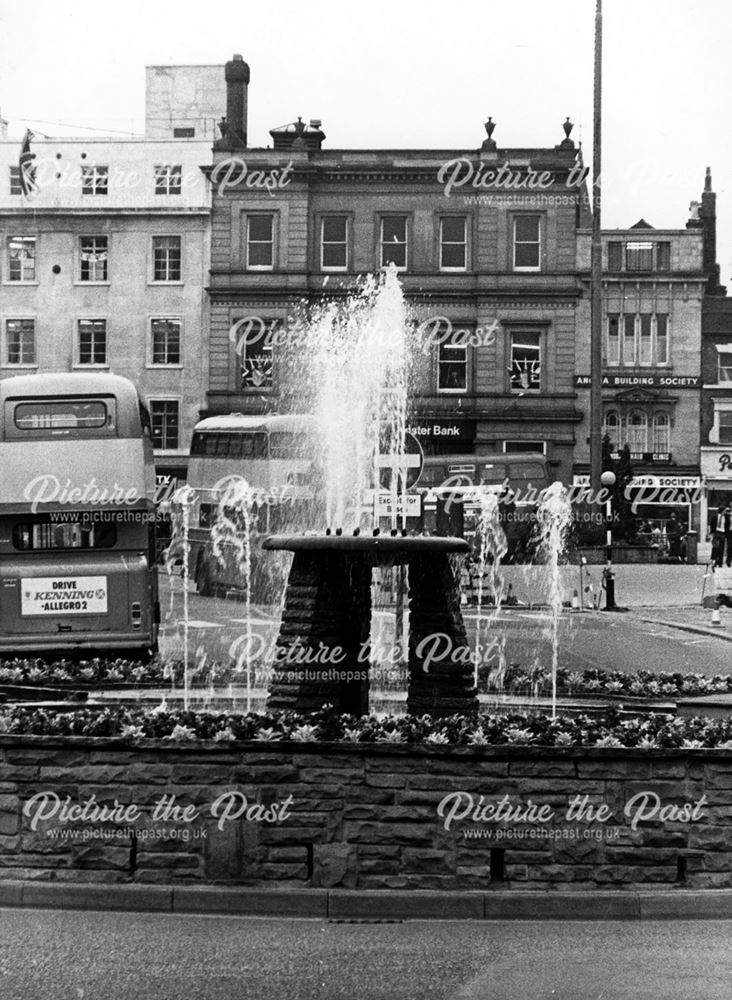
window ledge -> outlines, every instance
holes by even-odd
[[[109,280],[105,281],[89,281],[78,279],[73,282],[74,287],[106,287],[110,286],[111,282]]]
[[[184,285],[184,282],[181,280],[170,280],[172,281],[150,279],[148,282],[148,286],[163,286],[168,287],[173,286],[177,286],[179,287]]]
[[[185,366],[181,363],[146,363],[145,367],[148,370],[182,370]]]
[[[6,279],[2,282],[4,286],[13,287],[36,287],[40,284],[37,280],[29,281]]]
[[[109,370],[111,366],[107,363],[101,364],[87,363],[76,363],[71,367],[75,370]]]
[[[2,364],[2,368],[9,368],[15,370],[21,369],[26,370],[37,370],[39,366],[37,363],[16,363],[6,362]]]

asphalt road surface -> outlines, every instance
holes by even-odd
[[[309,920],[0,909],[0,996],[5,1000],[330,1000],[634,1000],[728,1000],[732,993],[732,921],[611,922],[449,922],[417,921],[389,924],[343,924]]]
[[[636,609],[627,614],[595,611],[578,614],[563,613],[558,626],[558,663],[572,670],[591,668],[634,670],[698,672],[708,676],[729,672],[732,667],[732,645],[721,636],[700,635],[645,621],[649,614],[644,610]],[[206,654],[210,659],[227,662],[250,626],[259,639],[258,649],[272,650],[277,640],[278,608],[254,606],[248,623],[245,604],[239,601],[200,596],[190,591],[188,597],[190,654],[196,658]],[[495,656],[492,643],[496,635],[501,640],[507,662],[550,665],[552,653],[552,620],[547,611],[514,608],[500,613],[494,622],[482,625],[481,648],[484,663],[490,663]],[[171,587],[167,579],[162,581],[161,594],[164,619],[161,649],[164,655],[181,655],[183,639],[183,597],[181,581],[174,577]],[[376,612],[385,629],[384,647],[388,648],[393,631],[393,611],[384,608]],[[476,613],[469,606],[464,613],[471,648],[475,641]],[[663,617],[674,621],[674,609],[667,609]]]

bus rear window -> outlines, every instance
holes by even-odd
[[[114,547],[117,539],[116,525],[112,522],[100,522],[79,520],[53,523],[50,519],[16,524],[13,530],[13,546],[17,551],[72,549],[105,549]]]
[[[493,485],[502,484],[507,477],[507,471],[505,465],[501,463],[484,464],[481,474],[481,485]]]
[[[269,449],[270,457],[276,459],[299,458],[306,454],[306,449],[312,444],[307,435],[301,432],[272,432],[269,438]]]
[[[546,471],[540,462],[511,462],[510,467],[510,480],[540,481],[546,479]]]
[[[53,400],[18,402],[14,410],[14,426],[20,430],[25,431],[49,430],[53,431],[95,429],[103,429],[112,423],[106,402],[99,400],[79,400],[59,399]]]
[[[191,456],[198,456],[224,458],[261,458],[266,456],[266,436],[262,433],[236,433],[201,431],[194,433],[191,448]]]

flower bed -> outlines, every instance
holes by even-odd
[[[0,684],[49,686],[54,685],[81,688],[183,684],[183,664],[180,660],[164,662],[158,659],[148,664],[121,659],[109,660],[96,659],[76,662],[65,660],[48,663],[39,659],[0,660]],[[702,695],[732,693],[732,674],[708,677],[695,673],[666,672],[658,673],[642,670],[627,672],[592,669],[574,672],[560,667],[557,672],[557,689],[564,695],[602,695],[645,698],[692,697]],[[546,668],[526,669],[514,663],[500,676],[487,670],[480,671],[480,690],[522,695],[550,694],[552,685],[551,671]],[[189,683],[194,686],[224,685],[243,681],[247,673],[233,664],[210,663],[189,668]]]
[[[427,716],[375,717],[340,716],[330,708],[303,716],[290,712],[258,714],[217,713],[168,710],[164,704],[157,709],[119,708],[86,708],[73,712],[58,713],[23,707],[0,712],[0,733],[11,735],[121,737],[135,741],[153,739],[230,742],[236,741],[413,744],[478,747],[504,746],[629,748],[642,750],[665,749],[732,749],[732,720],[712,720],[699,717],[683,719],[657,715],[642,719],[620,719],[618,712],[610,708],[602,719],[581,716],[552,719],[546,715],[456,716],[436,721]]]
[[[49,663],[41,659],[17,659],[0,661],[0,684],[49,686],[50,685],[78,687],[122,684],[140,686],[146,684],[159,684],[172,677],[175,666],[182,674],[182,665],[165,666],[157,660],[147,664],[123,659],[108,660],[96,659],[81,661],[60,660]]]
[[[732,675],[716,675],[710,678],[700,674],[685,674],[678,672],[664,672],[658,673],[642,670],[632,672],[610,671],[595,669],[573,672],[561,667],[557,671],[557,690],[563,694],[600,694],[621,697],[655,698],[682,697],[728,693],[732,692]],[[482,678],[487,690],[500,690],[506,693],[531,695],[551,693],[552,684],[551,671],[542,667],[527,671],[519,665],[511,665],[500,679],[494,674]]]

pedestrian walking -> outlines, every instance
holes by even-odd
[[[732,510],[729,505],[713,514],[710,520],[707,540],[712,542],[712,562],[715,567],[721,568],[725,560],[728,567],[732,566]]]
[[[670,559],[681,561],[681,526],[676,517],[676,513],[672,512],[669,518],[666,522],[665,527],[669,550],[668,554]]]

